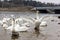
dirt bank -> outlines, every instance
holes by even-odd
[[[34,7],[14,7],[10,8],[0,8],[0,11],[8,11],[19,12],[23,12],[27,11],[31,12],[31,9]]]

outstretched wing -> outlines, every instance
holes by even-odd
[[[49,17],[50,19],[50,16],[46,15],[44,16],[42,16],[39,20],[41,23],[45,18]]]
[[[33,23],[33,20],[26,18],[21,18],[27,22]]]

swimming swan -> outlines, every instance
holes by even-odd
[[[12,20],[12,25],[11,26],[7,28],[7,30],[19,32],[24,31],[28,31],[26,30],[30,29],[25,26],[21,26],[18,24],[14,22],[16,21]]]
[[[42,20],[45,18],[49,17],[51,16],[44,15],[46,16],[41,16],[43,17],[39,18],[38,12],[37,10],[36,17],[35,19],[29,16],[28,18],[29,18],[34,25],[36,27],[33,29],[38,30],[40,26],[46,26],[47,24],[47,22]]]

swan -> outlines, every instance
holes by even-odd
[[[7,23],[10,19],[11,18],[2,18],[4,19],[0,20],[0,24],[3,25],[3,23]]]
[[[30,21],[31,23],[32,21],[28,19],[23,17],[20,17],[15,20],[16,23],[21,25],[22,26],[23,25],[27,27],[30,27],[29,23],[30,25]]]
[[[44,15],[46,16],[42,16],[40,19],[38,13],[40,12],[38,11],[37,10],[36,17],[35,19],[31,17],[28,18],[31,20],[35,27],[34,29],[37,30],[39,30],[39,27],[42,26],[46,26],[47,24],[47,22],[42,20],[45,18],[49,17],[51,16]]]
[[[12,25],[11,26],[7,28],[7,30],[19,32],[24,31],[28,31],[26,30],[30,29],[25,26],[24,25],[20,26],[19,24],[15,23],[15,20],[12,20]]]
[[[29,22],[25,22],[27,23],[20,24],[25,26],[27,27],[30,27]]]
[[[0,21],[1,26],[5,29],[8,27],[8,20],[9,22],[10,18],[5,18],[5,17],[1,20]]]
[[[50,16],[46,16],[46,15],[41,17],[40,19],[38,13],[38,12],[37,10],[36,17],[35,19],[31,17],[28,18],[32,21],[29,21],[35,24],[40,24],[44,22],[45,23],[47,22],[42,20],[45,18]]]
[[[17,27],[20,25],[15,25],[15,19],[13,17],[12,19],[11,24],[12,25],[5,29],[12,31],[14,31],[14,32],[18,30],[16,30],[17,28],[15,30],[15,26]]]
[[[4,22],[3,21],[2,27],[5,29],[9,26]]]
[[[20,26],[19,31],[26,31],[30,28],[28,28],[29,26],[29,22],[28,24],[27,20],[24,19],[26,18],[20,17],[15,20],[16,24],[20,25],[19,28]],[[19,22],[19,23],[18,24],[18,22]]]
[[[0,20],[0,22],[5,30],[6,29],[6,30],[15,31],[17,32],[17,31],[27,31],[29,28],[26,26],[27,25],[27,23],[24,23],[24,25],[20,26],[20,24],[19,23],[22,23],[23,24],[22,22],[23,22],[23,19],[21,18],[14,19],[14,15],[11,15],[12,18],[6,18],[4,17],[3,20]],[[12,21],[10,22],[11,25],[10,26],[8,26],[8,21]],[[20,22],[18,23],[18,22]]]
[[[23,24],[23,19],[20,17],[15,19],[15,23],[19,24]]]
[[[23,18],[17,18],[15,21],[16,21],[16,24],[15,25],[17,25],[17,29],[15,29],[20,31],[27,31],[29,29],[26,25],[28,25],[27,21],[26,23],[24,23],[24,19]],[[17,23],[17,21],[20,21],[21,22],[21,24],[20,23]],[[22,25],[20,26],[20,25]],[[19,24],[20,24],[20,25]],[[18,26],[19,25],[19,26]]]
[[[37,17],[37,21],[35,20],[36,21],[35,24],[37,23],[38,25],[39,22],[40,25],[38,26],[43,27],[47,26],[47,22],[42,20],[45,18],[49,17],[51,16],[44,15],[46,16],[41,16],[43,17],[39,18],[38,13],[37,11],[36,15]],[[38,20],[38,23],[37,22]]]
[[[10,18],[5,18],[5,17],[1,20],[4,22],[6,22],[10,20]]]

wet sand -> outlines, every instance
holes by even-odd
[[[46,21],[47,21],[47,28],[46,26],[43,30],[42,28],[40,32],[39,30],[40,34],[35,32],[34,27],[32,26],[29,28],[31,29],[26,32],[19,32],[19,38],[15,40],[60,40],[60,24],[57,24],[60,22],[60,18],[59,20],[56,16],[60,15],[59,14],[39,14],[40,17],[44,15],[51,15],[52,16],[53,15],[54,17],[50,19],[48,18],[43,19]],[[10,17],[11,14],[14,14],[16,17],[19,16],[17,17],[22,16],[28,15],[34,17],[35,17],[35,14],[31,13],[30,14],[26,12],[25,13],[21,12],[0,12],[0,18],[1,20],[3,15]],[[0,40],[12,40],[11,37],[11,32],[7,31],[5,31],[0,25]],[[50,21],[53,20],[55,21]],[[4,15],[4,13],[5,13],[5,14]]]

